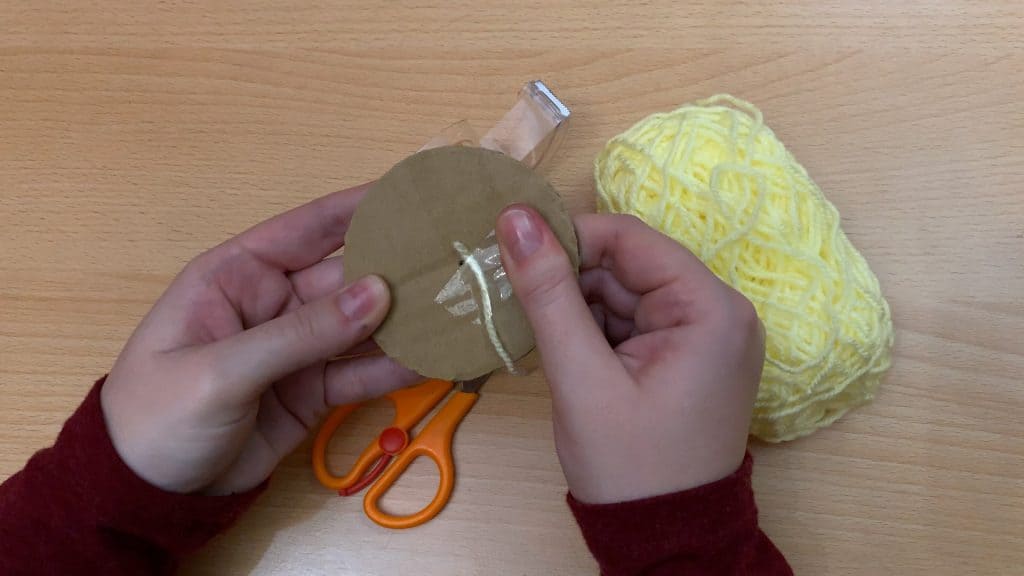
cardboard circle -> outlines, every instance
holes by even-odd
[[[391,287],[392,305],[388,316],[373,337],[385,353],[423,376],[451,380],[469,380],[504,366],[481,323],[474,323],[475,314],[457,317],[434,299],[460,266],[460,257],[453,245],[457,240],[472,249],[495,243],[488,239],[500,211],[514,202],[533,205],[547,221],[577,268],[580,261],[573,223],[556,191],[543,177],[506,155],[480,148],[450,146],[423,151],[401,161],[376,182],[357,209],[346,236],[345,259],[346,277],[353,280],[368,274],[379,274]],[[492,296],[494,322],[503,345],[513,358],[520,359],[534,347],[534,336],[515,296],[504,300]]]

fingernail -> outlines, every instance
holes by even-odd
[[[359,280],[348,287],[339,295],[338,305],[343,314],[351,320],[356,321],[361,320],[371,315],[378,306],[387,288],[383,281],[379,277],[369,276]]]
[[[541,229],[537,221],[537,215],[531,211],[519,208],[513,208],[507,210],[501,215],[501,231],[503,243],[509,248],[513,260],[522,261],[536,252],[541,246],[543,242]]]

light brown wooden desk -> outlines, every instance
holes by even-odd
[[[892,305],[898,335],[894,365],[876,402],[812,437],[782,446],[756,446],[755,480],[764,526],[800,574],[1024,574],[1024,12],[1020,2],[699,2],[601,3],[450,0],[437,5],[363,2],[255,2],[233,8],[224,2],[0,2],[0,479],[12,475],[37,448],[46,445],[173,274],[194,254],[263,218],[316,196],[374,178],[455,119],[486,127],[508,107],[524,80],[545,79],[574,110],[572,132],[550,175],[575,212],[592,209],[591,161],[605,140],[647,114],[721,91],[752,100],[841,211],[845,229],[873,266]],[[537,378],[492,381],[457,437],[458,488],[446,512],[425,527],[405,532],[383,531],[363,517],[358,500],[341,499],[318,487],[309,470],[308,447],[285,461],[268,493],[238,527],[188,563],[189,574],[588,574],[595,570],[563,501],[564,483],[552,448],[546,385]],[[431,472],[418,466],[396,500],[426,498],[433,489]],[[351,453],[370,437],[372,421],[362,419],[338,451]]]

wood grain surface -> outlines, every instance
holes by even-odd
[[[0,0],[0,479],[14,473],[35,450],[48,444],[97,376],[108,370],[123,341],[169,280],[194,255],[257,221],[314,197],[376,177],[450,123],[465,118],[482,129],[501,116],[524,81],[543,77],[574,111],[572,132],[549,175],[575,213],[592,209],[592,160],[604,141],[646,115],[721,91],[752,100],[842,213],[844,228],[872,265],[892,306],[897,332],[894,364],[875,403],[809,438],[780,446],[755,445],[755,481],[764,527],[800,574],[1024,574],[1024,87],[1024,7],[1020,2],[922,1],[665,2],[613,3],[477,1],[419,2],[20,2]],[[363,517],[358,500],[335,497],[314,482],[306,446],[283,463],[269,492],[237,527],[187,563],[186,574],[588,574],[596,571],[564,503],[564,481],[553,451],[546,386],[537,378],[495,378],[457,435],[458,487],[444,514],[422,528],[401,532],[382,530]],[[362,414],[331,450],[340,466],[368,441],[387,414]],[[419,465],[391,500],[396,508],[421,502],[433,492],[434,473]]]

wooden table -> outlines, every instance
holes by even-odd
[[[451,0],[441,3],[253,2],[241,7],[222,2],[1,2],[0,15],[0,479],[13,474],[36,449],[48,444],[90,385],[111,363],[129,332],[179,268],[196,253],[259,220],[319,195],[373,178],[456,119],[486,128],[508,107],[523,81],[543,77],[573,109],[575,125],[550,175],[575,212],[593,209],[591,163],[604,141],[645,115],[721,91],[751,99],[840,210],[846,231],[878,273],[898,330],[894,365],[875,403],[809,438],[780,446],[756,445],[755,482],[765,528],[800,574],[1020,574],[1024,567],[1024,204],[1024,7],[1018,2],[718,2],[578,3]],[[563,501],[564,483],[552,448],[546,385],[535,378],[494,380],[458,435],[459,485],[448,509],[430,525],[406,532],[387,532],[364,519],[358,500],[340,499],[317,486],[308,466],[308,446],[283,462],[270,491],[238,527],[188,563],[188,574],[587,574],[595,570]],[[415,468],[393,501],[409,503],[433,492],[433,473],[425,466]],[[333,452],[350,455],[370,437],[375,422],[366,416]]]

